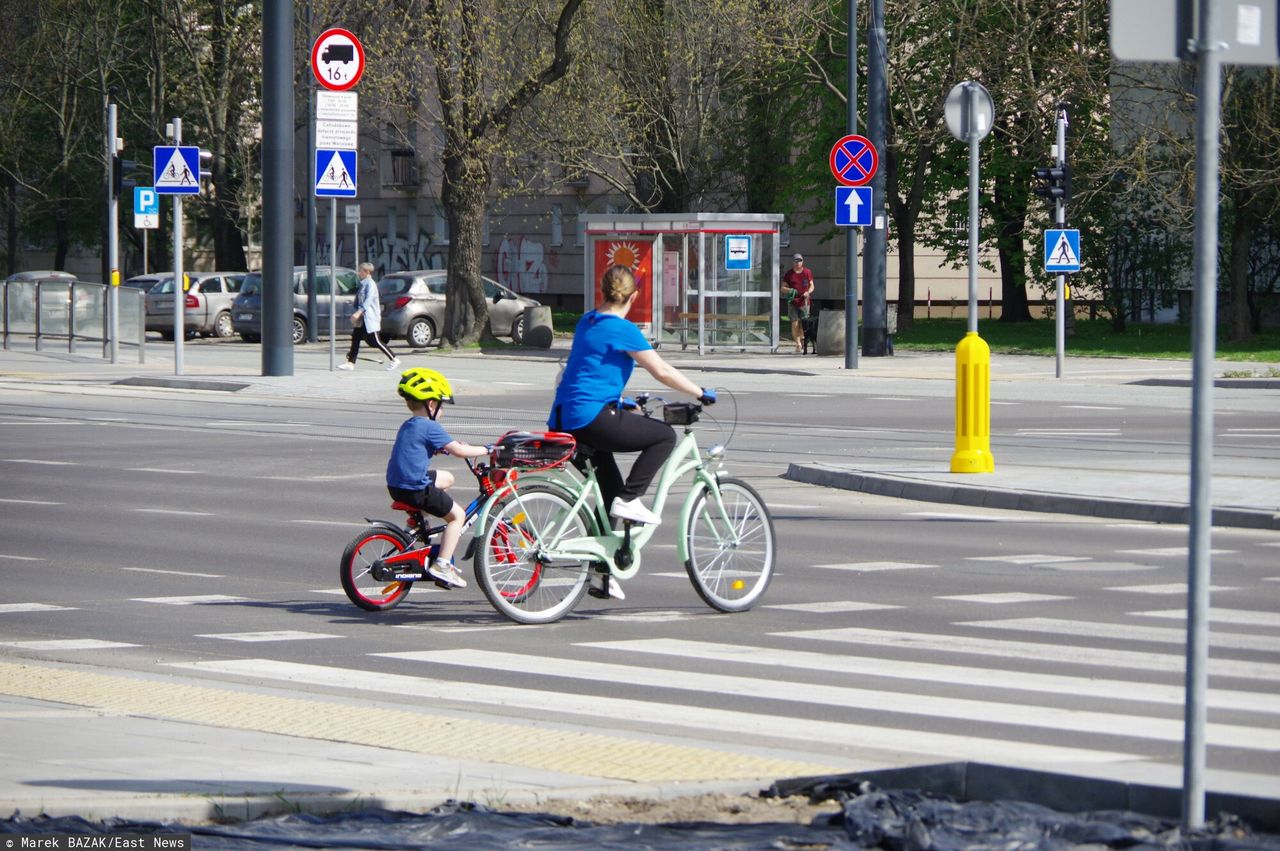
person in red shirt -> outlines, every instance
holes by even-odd
[[[812,272],[804,266],[804,257],[797,252],[793,257],[793,267],[782,276],[782,297],[787,306],[796,353],[801,353],[803,349],[803,335],[802,320],[808,317],[814,288],[814,277]]]

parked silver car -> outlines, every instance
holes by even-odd
[[[8,319],[12,322],[34,322],[36,311],[36,300],[39,293],[42,319],[63,328],[67,326],[71,293],[74,287],[76,301],[75,314],[78,323],[101,320],[103,288],[100,284],[80,282],[69,272],[51,270],[35,270],[16,273],[5,279],[4,296],[7,300]]]
[[[138,290],[145,294],[156,284],[168,277],[172,277],[172,272],[167,273],[151,273],[134,276],[122,282],[120,286]]]
[[[183,327],[185,337],[189,338],[197,334],[225,338],[232,336],[234,332],[231,314],[233,302],[240,289],[247,272],[194,272],[187,275],[189,284],[184,295]],[[164,340],[174,340],[174,279],[171,273],[147,290],[145,297],[146,321],[146,331],[158,331]]]
[[[389,273],[378,282],[380,300],[383,311],[381,334],[384,339],[404,339],[412,348],[424,348],[436,343],[444,318],[446,302],[445,290],[447,274],[446,270],[419,270]],[[518,294],[490,278],[482,277],[482,284],[488,304],[490,327],[494,336],[509,336],[517,343],[523,339],[525,308],[540,305],[539,301]]]
[[[246,275],[231,308],[233,329],[247,342],[260,342],[262,333],[261,296],[262,278],[260,270]],[[338,335],[349,334],[352,297],[356,291],[357,277],[355,270],[338,266],[335,277],[337,308],[335,320]],[[308,336],[307,315],[306,266],[295,266],[293,272],[293,299],[292,340],[295,345],[304,342]],[[328,332],[330,311],[329,282],[329,266],[317,266],[316,271],[318,330]]]

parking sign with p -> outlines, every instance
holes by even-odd
[[[158,194],[153,187],[134,187],[134,210],[135,220],[134,225],[136,229],[155,229],[159,227],[159,203]]]

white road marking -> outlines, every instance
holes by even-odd
[[[1185,655],[1167,654],[1111,648],[1097,648],[1060,644],[1046,644],[1020,640],[1001,640],[952,635],[932,635],[909,632],[846,627],[770,633],[774,636],[850,644],[1009,658],[1026,662],[1055,662],[1109,668],[1119,668],[1167,672],[1182,675],[1185,671]],[[1211,657],[1208,662],[1209,674],[1280,682],[1280,664],[1223,659]]]
[[[184,516],[214,516],[212,513],[178,509],[148,508],[134,508],[136,512],[143,513]]]
[[[134,647],[141,646],[136,644],[93,639],[66,639],[60,640],[53,639],[49,640],[14,641],[0,642],[1,645],[17,649],[55,651],[110,649]]]
[[[956,512],[923,511],[907,512],[905,516],[918,517],[928,519],[940,519],[962,521],[987,522],[1044,522],[1039,519],[1025,516],[984,514],[971,514]]]
[[[433,701],[469,703],[543,712],[552,705],[558,714],[582,716],[596,723],[600,718],[665,727],[717,731],[731,730],[739,737],[760,740],[772,739],[795,740],[826,745],[881,749],[1014,764],[1070,762],[1110,763],[1135,759],[1133,755],[1115,752],[1078,749],[936,733],[915,729],[900,729],[701,707],[692,712],[687,706],[647,701],[461,682],[361,670],[252,659],[180,663],[172,663],[170,667],[354,691],[362,694],[387,693]]]
[[[36,465],[59,466],[77,466],[77,462],[51,460],[31,459],[3,459],[10,463],[31,464]],[[41,425],[46,425],[49,423],[41,423]]]
[[[1113,623],[1091,622],[1044,618],[1020,618],[994,621],[969,621],[957,625],[990,629],[1011,630],[1104,639],[1165,643],[1184,646],[1187,639],[1186,629],[1141,626]],[[1256,650],[1280,654],[1280,637],[1248,635],[1216,631],[1209,634],[1209,646],[1245,650]]]
[[[898,609],[903,607],[895,605],[880,604],[851,601],[822,601],[824,602],[781,604],[768,604],[761,608],[788,610],[816,613],[842,613],[847,612]]]
[[[0,498],[0,502],[14,504],[37,505],[51,506],[64,505],[62,502],[27,499]]]
[[[298,640],[307,640],[337,638],[343,637],[338,635],[289,630],[275,631],[251,632],[218,634],[197,634],[196,637],[220,639],[234,641],[251,643]]]
[[[1186,694],[1184,684],[1158,684],[1090,677],[1076,677],[1036,672],[1014,671],[892,659],[882,659],[860,654],[844,654],[835,668],[843,674],[856,678],[868,676],[927,682],[949,683],[983,690],[991,688],[1059,695],[1089,696],[1111,701],[1122,693],[1126,700],[1183,706]],[[828,653],[676,639],[656,638],[582,643],[578,646],[708,661],[795,670],[833,671],[832,655]],[[1269,693],[1209,688],[1207,700],[1208,706],[1280,715],[1280,703]]]
[[[1188,555],[1188,547],[1185,546],[1171,547],[1144,549],[1121,550],[1117,552],[1136,555],[1163,556],[1175,556],[1184,557]],[[1235,550],[1211,549],[1208,553],[1212,555],[1235,554]]]
[[[224,578],[224,575],[198,572],[156,569],[137,567],[125,567],[120,570],[155,574],[174,575],[195,578]]]
[[[1106,588],[1107,591],[1138,593],[1160,595],[1185,595],[1188,591],[1187,583],[1167,583],[1161,584],[1130,586],[1115,586]],[[1235,587],[1210,585],[1210,592],[1239,590]]]
[[[126,471],[137,472],[143,472],[167,474],[194,475],[201,473],[195,470],[175,469],[144,467],[136,467],[134,468],[125,468]]]
[[[212,594],[210,595],[175,596],[158,597],[132,598],[132,601],[162,604],[167,605],[194,605],[245,602],[248,598],[233,596]]]
[[[333,520],[307,519],[294,519],[287,522],[302,524],[345,527],[362,527],[368,524],[360,522]]]
[[[917,563],[880,561],[882,562],[867,562],[845,563],[819,564],[811,565],[812,568],[863,572],[938,568],[938,565]]]
[[[45,559],[39,557],[35,557],[7,554],[0,554],[0,559],[4,559],[35,562],[44,561]]]
[[[1271,627],[1280,627],[1280,613],[1273,612],[1227,609],[1211,607],[1209,611],[1209,622],[1214,623]],[[1131,612],[1130,614],[1136,616],[1186,621],[1187,612],[1183,609]]]
[[[967,561],[999,562],[1022,565],[1039,564],[1054,564],[1072,562],[1090,561],[1089,557],[1043,554],[1022,554],[1018,555],[971,557],[965,557]]]
[[[639,686],[813,704],[850,709],[1059,730],[1093,734],[1114,734],[1140,739],[1181,743],[1185,731],[1182,720],[1052,707],[808,683],[628,665],[470,649],[392,652],[371,655],[419,662],[494,671]],[[1253,750],[1280,750],[1280,731],[1227,724],[1208,724],[1205,737],[1213,744]]]
[[[1089,410],[1112,411],[1116,411],[1123,410],[1123,407],[1111,406],[1081,405],[1063,405],[1060,407],[1067,409]]]
[[[941,596],[934,599],[951,600],[987,604],[1009,604],[1074,599],[1067,596],[1012,592],[965,595]]]
[[[78,610],[74,607],[67,607],[50,604],[34,603],[13,603],[9,604],[0,604],[0,614],[7,613],[40,612],[65,611],[73,611]]]

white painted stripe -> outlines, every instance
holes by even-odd
[[[176,469],[141,467],[125,468],[126,471],[137,472],[143,472],[167,474],[196,475],[201,471],[194,470]]]
[[[1094,734],[1115,734],[1137,739],[1181,742],[1185,731],[1181,718],[1166,719],[1061,708],[848,687],[637,666],[469,649],[377,653],[372,655],[403,660],[503,672],[668,689],[803,703],[854,710],[884,712],[961,721],[975,721]],[[1207,724],[1206,737],[1211,744],[1255,750],[1280,749],[1280,731],[1236,725]]]
[[[1275,547],[1280,547],[1280,542],[1259,542],[1258,546]]]
[[[371,671],[273,661],[266,658],[182,663],[169,663],[169,667],[353,691],[363,694],[386,693],[445,703],[456,702],[533,710],[542,714],[552,706],[558,715],[581,715],[594,724],[604,717],[614,724],[624,722],[720,732],[731,730],[739,740],[792,740],[821,745],[872,748],[958,759],[993,760],[1011,764],[1075,762],[1108,763],[1137,759],[1132,755],[1115,752],[1076,749],[936,733],[915,729],[900,729],[699,707],[695,711],[684,705],[434,679]]]
[[[92,650],[137,647],[141,645],[93,639],[64,639],[62,640],[41,640],[0,642],[0,645],[25,650],[48,651]]]
[[[0,554],[0,559],[4,559],[20,561],[37,562],[44,561],[45,559],[39,557],[35,557],[7,554]]]
[[[75,462],[51,460],[31,459],[3,459],[11,463],[15,463],[54,466],[77,466]],[[52,423],[40,423],[40,425],[47,425]]]
[[[1112,428],[1100,428],[1098,429],[1017,429],[1015,433],[1019,435],[1030,436],[1068,436],[1072,435],[1085,437],[1092,436],[1117,436],[1121,434],[1121,430]]]
[[[339,588],[340,589],[313,589],[308,593],[340,596],[345,596],[345,591]]]
[[[187,510],[154,508],[135,508],[135,512],[166,515],[189,516],[215,516],[208,512],[203,512]]]
[[[1280,613],[1259,611],[1228,609],[1211,607],[1209,611],[1209,622],[1214,623],[1270,627],[1280,627]],[[1185,621],[1187,614],[1185,609],[1130,612],[1134,616],[1169,619]]]
[[[1035,672],[1026,672],[877,658],[861,655],[843,655],[834,661],[832,654],[732,644],[658,638],[581,643],[583,647],[652,654],[697,660],[796,670],[835,671],[854,678],[869,676],[935,683],[949,683],[982,690],[1000,689],[1047,694],[1089,696],[1111,701],[1122,695],[1125,700],[1180,706],[1185,705],[1186,689],[1181,683],[1166,685],[1091,677],[1085,678]],[[1207,693],[1207,704],[1212,707],[1280,715],[1280,702],[1268,693],[1210,688]]]
[[[1180,535],[1187,535],[1187,529],[1185,524],[1153,523],[1107,523],[1105,528],[1122,529],[1136,529],[1144,531],[1169,532],[1176,533]]]
[[[1041,554],[1016,554],[1014,555],[1000,556],[966,557],[965,561],[997,562],[1021,565],[1032,564],[1053,564],[1074,562],[1089,561],[1089,557],[1076,556]]]
[[[368,524],[349,521],[309,519],[293,519],[288,522],[301,524],[327,526],[348,527],[362,527]]]
[[[1085,405],[1062,405],[1061,407],[1068,409],[1090,410],[1113,411],[1123,410],[1123,407],[1109,406]]]
[[[954,635],[939,635],[848,627],[771,633],[775,636],[852,644],[1001,657],[1026,661],[1043,661],[1111,668],[1123,668],[1184,674],[1186,658],[1181,654],[1166,654],[1108,648],[1094,648],[1066,645],[988,639]],[[1280,682],[1280,664],[1219,659],[1211,657],[1207,663],[1210,675],[1241,677]]]
[[[1117,552],[1138,555],[1161,556],[1177,556],[1182,557],[1188,555],[1188,547],[1184,546],[1173,547],[1123,550]],[[1236,550],[1214,549],[1209,550],[1210,555],[1234,554]]]
[[[1186,583],[1167,583],[1159,584],[1132,586],[1118,586],[1106,588],[1105,590],[1119,592],[1140,593],[1158,595],[1187,595],[1188,587]],[[1233,591],[1239,589],[1235,587],[1210,585],[1210,592],[1221,591]]]
[[[898,609],[903,607],[895,605],[879,604],[851,601],[824,601],[826,602],[782,604],[769,604],[761,608],[777,609],[817,613],[842,613],[847,612]]]
[[[62,502],[27,499],[0,498],[0,502],[5,503],[17,504],[50,506],[63,505]]]
[[[911,402],[918,401],[918,399],[911,397],[876,396],[871,397],[867,397],[867,401],[882,401],[905,402]]]
[[[338,635],[289,630],[252,632],[217,634],[197,634],[195,637],[219,639],[249,643],[337,638],[343,637]]]
[[[260,424],[253,421],[236,421],[225,420],[221,421],[210,421],[205,424],[208,426],[223,427],[230,426],[253,425]]]
[[[168,575],[174,575],[195,578],[224,578],[224,575],[207,573],[170,570],[156,569],[137,567],[123,567],[122,570],[126,571]]]
[[[812,568],[863,572],[935,568],[939,565],[915,563],[882,561],[875,562],[839,563],[810,565]]]
[[[138,598],[131,598],[136,602],[144,602],[168,605],[194,605],[224,603],[243,602],[248,598],[233,596],[213,594],[209,595],[177,596]]]
[[[958,625],[992,629],[1011,630],[1095,638],[1164,643],[1185,646],[1187,638],[1186,629],[1168,628],[1044,618],[1023,618],[995,621],[970,621]],[[1222,632],[1210,632],[1209,640],[1210,646],[1280,653],[1280,637],[1257,636]]]
[[[13,603],[9,604],[0,604],[0,614],[5,613],[40,612],[65,611],[73,611],[78,610],[74,607],[67,607],[50,604],[34,603]]]
[[[995,605],[1074,599],[1067,596],[1012,592],[967,595],[941,596],[934,599],[951,600]]]

